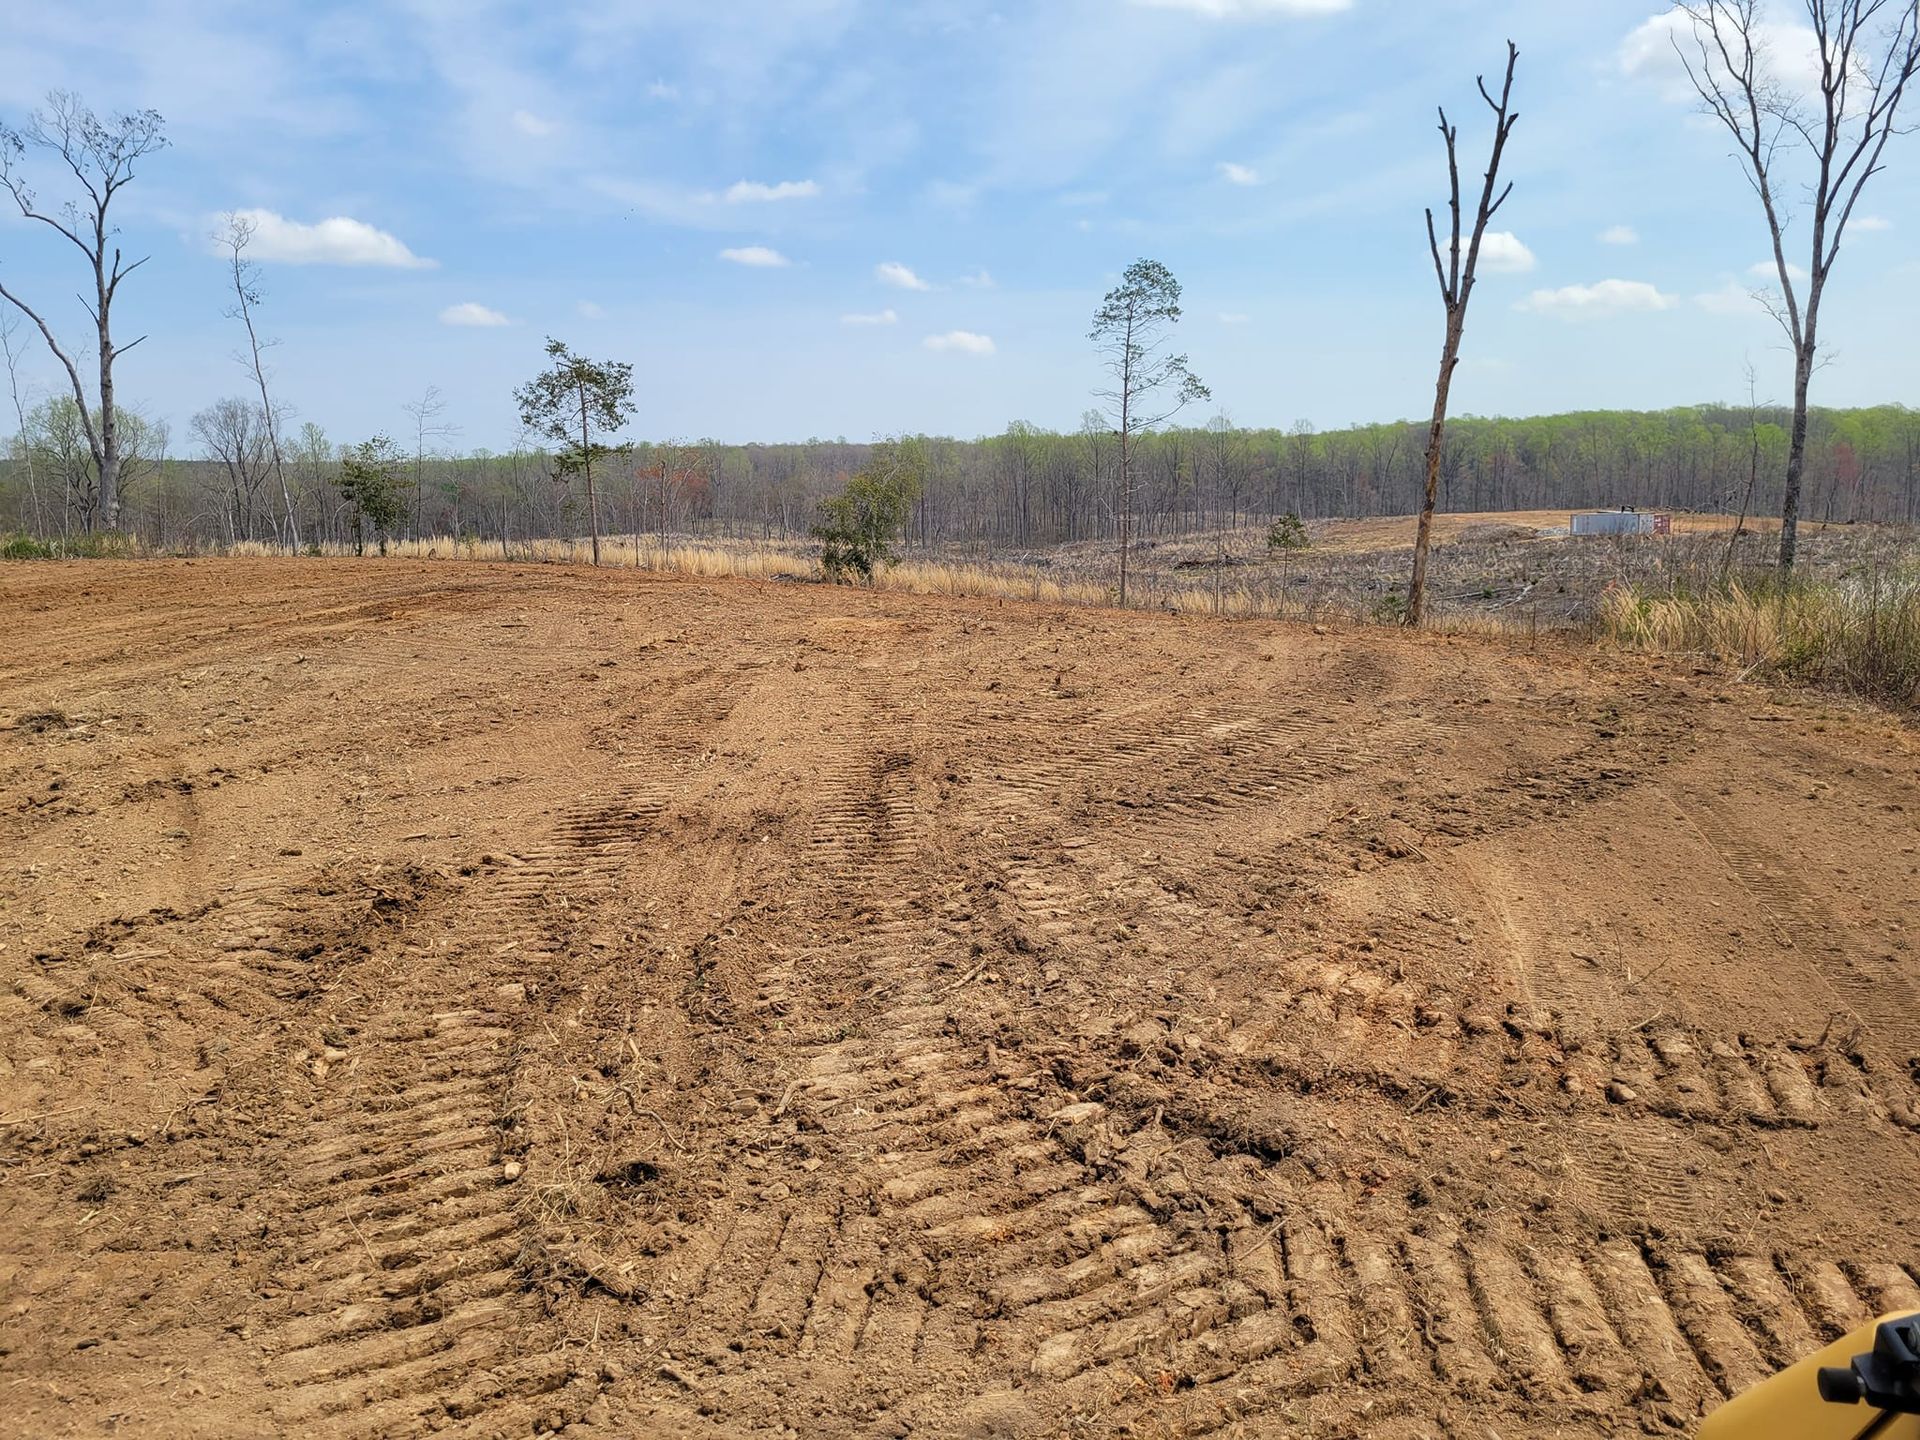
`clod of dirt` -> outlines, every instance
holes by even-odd
[[[48,709],[25,712],[15,718],[14,728],[32,734],[39,734],[55,730],[67,730],[76,722],[64,712],[57,709]]]

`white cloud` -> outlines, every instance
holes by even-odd
[[[1697,307],[1712,314],[1724,316],[1739,316],[1757,313],[1761,310],[1760,302],[1752,290],[1728,278],[1718,290],[1696,294],[1692,301]]]
[[[1134,4],[1150,8],[1181,10],[1215,19],[1244,19],[1309,16],[1335,14],[1351,8],[1352,0],[1134,0]]]
[[[769,202],[817,197],[822,191],[814,180],[782,181],[772,184],[743,180],[731,185],[725,192],[724,199],[731,204]]]
[[[1478,263],[1493,273],[1517,274],[1529,272],[1535,268],[1536,260],[1530,249],[1511,232],[1489,232],[1483,236]]]
[[[991,337],[964,330],[954,330],[942,334],[926,336],[923,341],[924,347],[936,351],[948,351],[980,356],[992,355],[995,351],[995,345]]]
[[[1725,66],[1716,58],[1706,70],[1693,22],[1684,10],[1672,9],[1644,21],[1624,38],[1615,55],[1620,73],[1652,83],[1669,101],[1694,102],[1698,97],[1686,70],[1689,62],[1699,74],[1725,77]],[[1764,65],[1790,92],[1804,97],[1817,93],[1821,71],[1817,40],[1812,30],[1801,24],[1760,21],[1752,32]],[[1709,54],[1716,54],[1709,39]]]
[[[887,261],[876,266],[875,275],[882,283],[902,289],[917,291],[928,291],[933,287],[907,266],[899,262]]]
[[[1250,316],[1244,313],[1236,312],[1223,312],[1218,317],[1220,323],[1230,325],[1243,325],[1250,322]]]
[[[255,229],[249,255],[256,260],[298,264],[323,264],[418,269],[433,268],[438,262],[417,256],[394,235],[349,217],[332,217],[310,224],[294,221],[262,208],[236,211],[237,217],[251,223]]]
[[[1565,319],[1585,319],[1635,312],[1650,312],[1670,309],[1677,303],[1674,297],[1665,294],[1648,282],[1615,279],[1605,279],[1589,285],[1577,284],[1554,289],[1535,290],[1515,308]]]
[[[721,250],[718,258],[740,265],[758,268],[782,268],[790,265],[791,261],[778,251],[768,247],[755,245],[743,247],[732,247]]]
[[[1751,265],[1747,272],[1751,277],[1770,283],[1778,281],[1778,268],[1773,260],[1764,260]],[[1786,268],[1789,278],[1796,282],[1804,281],[1809,278],[1807,271],[1789,261]]]
[[[964,286],[979,289],[990,289],[995,287],[996,283],[992,275],[982,266],[973,271],[959,277],[959,283]]]
[[[656,80],[646,87],[646,95],[651,99],[665,101],[669,101],[677,99],[680,93],[676,86],[667,82]]]
[[[1867,215],[1855,218],[1851,222],[1852,227],[1864,231],[1887,231],[1893,229],[1893,222],[1881,216],[1875,215]]]
[[[894,309],[888,308],[878,312],[845,314],[840,317],[842,325],[857,326],[885,326],[897,323],[898,317]]]
[[[512,125],[522,133],[534,138],[547,138],[557,133],[559,127],[555,122],[545,119],[526,110],[522,109],[514,112],[511,117]]]
[[[475,302],[464,302],[446,307],[438,314],[441,324],[458,327],[485,328],[506,326],[511,323],[504,314]]]
[[[1616,224],[1601,232],[1597,238],[1603,244],[1622,247],[1637,245],[1641,239],[1636,229],[1630,225]]]
[[[1260,177],[1255,170],[1247,166],[1233,162],[1220,162],[1217,167],[1223,179],[1232,184],[1239,186],[1253,186],[1260,183]]]
[[[596,320],[604,318],[606,312],[602,306],[595,302],[583,300],[576,303],[576,311],[583,318],[590,320]]]

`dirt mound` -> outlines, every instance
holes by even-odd
[[[1903,917],[1920,899],[1913,739],[1880,718],[1783,705],[1658,665],[1409,636],[478,564],[259,562],[0,571],[0,600],[29,620],[0,664],[0,713],[87,717],[0,730],[0,1020],[0,1299],[13,1321],[0,1360],[16,1425],[37,1434],[521,1434],[562,1429],[657,1435],[1681,1434],[1716,1401],[1876,1309],[1920,1305],[1909,1197],[1920,1174],[1920,1011]]]

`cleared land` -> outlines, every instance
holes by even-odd
[[[6,1430],[40,1435],[513,1434],[572,1425],[643,1435],[1618,1435],[1665,1431],[1873,1310],[1920,1306],[1920,1014],[1910,922],[1920,910],[1920,767],[1913,734],[1874,714],[1770,699],[1680,666],[1465,640],[523,566],[241,561],[9,566],[0,579],[0,1409]]]

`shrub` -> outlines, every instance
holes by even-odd
[[[913,503],[922,492],[925,469],[925,449],[917,439],[905,438],[878,444],[867,464],[850,478],[841,494],[822,500],[812,534],[823,543],[822,564],[829,578],[837,582],[857,581],[871,585],[878,567],[893,561],[892,540],[905,523]]]
[[[103,530],[44,541],[24,533],[12,533],[0,540],[0,559],[13,560],[68,559],[125,559],[137,554],[137,543],[132,535]]]
[[[13,533],[0,540],[0,559],[11,560],[55,559],[57,551],[50,545],[24,533]]]

